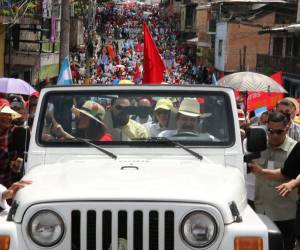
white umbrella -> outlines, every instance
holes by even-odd
[[[37,91],[32,87],[32,86],[23,80],[22,79],[8,78],[0,78],[0,93],[13,94],[31,95],[32,94]]]
[[[256,92],[272,92],[287,93],[287,91],[279,84],[276,81],[269,77],[259,73],[251,72],[238,72],[226,76],[220,79],[217,84],[220,86],[224,86],[231,87],[241,92],[249,92],[247,91]]]
[[[262,74],[253,72],[238,72],[226,76],[220,79],[217,83],[217,85],[222,86],[231,87],[235,89],[244,94],[245,102],[245,106],[244,110],[246,117],[248,112],[247,108],[248,104],[248,92],[268,92],[287,93],[287,91],[279,84],[271,78]]]

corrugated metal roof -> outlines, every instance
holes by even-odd
[[[259,3],[286,3],[286,1],[282,0],[212,0],[211,4],[212,3],[252,3],[250,4]]]
[[[278,26],[276,27],[265,28],[259,31],[259,34],[269,33],[284,32],[292,32],[290,33],[296,32],[300,32],[300,24],[291,24],[289,25]]]

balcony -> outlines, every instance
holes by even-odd
[[[272,71],[278,71],[280,70],[291,74],[300,75],[300,57],[289,57],[273,56],[258,54],[257,57],[257,70],[261,72],[262,72],[264,68],[268,67],[272,69]]]

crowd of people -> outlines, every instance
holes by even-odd
[[[295,98],[287,97],[278,102],[274,110],[263,112],[258,118],[252,117],[248,118],[240,108],[238,112],[242,140],[247,141],[247,130],[252,126],[259,126],[266,131],[267,141],[267,149],[261,153],[261,157],[252,161],[248,165],[249,169],[256,177],[252,182],[247,179],[249,203],[256,212],[265,214],[273,220],[282,233],[285,249],[294,250],[296,239],[300,240],[300,204],[297,190],[300,186],[300,133],[299,114],[299,104]],[[82,133],[81,137],[95,141],[112,141],[114,135],[108,131],[104,119],[108,106],[114,123],[112,127],[121,129],[121,137],[129,140],[158,137],[168,138],[172,139],[183,131],[191,131],[208,141],[218,141],[218,137],[208,133],[198,133],[201,117],[200,99],[185,98],[176,104],[173,99],[161,98],[156,101],[153,110],[153,116],[145,112],[148,115],[132,116],[123,111],[132,104],[129,98],[120,97],[105,106],[95,101],[87,100],[76,107],[72,106],[71,111],[78,120],[75,125]],[[32,123],[39,94],[34,92],[26,101],[19,95],[2,96],[0,100],[0,192],[1,196],[0,207],[6,207],[5,199],[13,198],[17,190],[31,183],[30,180],[22,180]],[[53,134],[57,137],[71,140],[75,136],[67,132],[54,118],[53,114],[47,114],[45,119],[50,121],[52,131],[47,131],[47,120],[43,134],[43,140],[52,140]],[[167,118],[171,111],[176,111],[176,128],[167,128]],[[152,108],[152,104],[149,99],[140,97],[136,102],[137,107]]]
[[[299,166],[300,158],[300,134],[299,111],[299,104],[297,100],[290,97],[286,97],[278,102],[274,110],[262,112],[259,117],[248,117],[240,108],[239,115],[242,141],[244,139],[246,145],[246,139],[247,130],[252,126],[258,126],[262,128],[266,131],[267,139],[267,149],[261,153],[261,157],[252,161],[248,165],[248,169],[251,173],[246,175],[246,181],[249,203],[256,212],[262,214],[266,214],[275,223],[282,233],[284,244],[284,249],[292,250],[299,249],[300,235],[300,201],[299,197],[300,193],[300,170]],[[295,249],[295,242],[298,243]]]
[[[35,92],[25,101],[21,95],[10,94],[10,95],[1,94],[0,101],[0,208],[5,208],[6,204],[4,200],[13,198],[18,189],[31,182],[22,180],[21,180],[24,174],[24,164],[26,160],[26,153],[29,147],[30,133],[35,113],[39,93]]]
[[[211,83],[211,73],[209,68],[201,64],[196,64],[194,57],[186,47],[179,44],[179,36],[178,29],[175,22],[169,18],[165,17],[157,5],[153,5],[137,4],[136,6],[128,8],[123,5],[112,5],[107,4],[97,8],[96,25],[94,31],[86,31],[85,36],[85,43],[78,48],[74,48],[70,57],[73,80],[75,84],[122,84],[122,82],[128,83],[130,81],[136,84],[140,84],[142,80],[143,64],[143,22],[147,22],[154,41],[160,53],[166,69],[164,75],[164,82],[171,84],[204,83]]]
[[[140,84],[142,80],[143,64],[143,43],[142,28],[143,22],[147,21],[155,42],[160,52],[166,68],[163,81],[170,84],[201,83],[211,84],[210,69],[202,65],[197,65],[190,55],[178,43],[178,37],[176,25],[161,14],[157,6],[137,5],[130,8],[114,5],[99,6],[97,10],[95,31],[86,32],[84,45],[79,48],[75,48],[70,54],[71,69],[74,83],[87,85],[96,84],[121,84],[127,80],[136,84]],[[300,243],[300,192],[296,193],[300,183],[300,134],[299,103],[295,99],[287,97],[278,102],[275,110],[263,112],[259,117],[247,117],[241,109],[239,115],[242,141],[246,140],[247,131],[251,125],[260,126],[266,131],[267,139],[267,149],[261,153],[261,157],[248,164],[249,169],[256,178],[250,175],[246,176],[249,203],[256,212],[265,214],[273,220],[282,233],[285,250],[294,250],[296,240]],[[0,208],[6,208],[5,200],[12,199],[18,190],[32,182],[22,179],[32,123],[39,94],[35,93],[25,101],[21,95],[1,96],[0,103]],[[123,135],[131,139],[160,136],[165,137],[174,136],[182,127],[194,130],[199,125],[200,107],[192,100],[185,100],[178,107],[178,127],[173,130],[165,130],[166,124],[166,114],[174,107],[169,99],[162,99],[157,102],[154,108],[154,117],[147,116],[134,118],[121,116],[121,109],[130,105],[127,98],[119,98],[112,107],[112,113],[116,121],[123,130]],[[112,140],[112,135],[108,133],[103,125],[103,119],[105,111],[100,104],[88,101],[83,103],[81,108],[75,108],[72,112],[80,118],[78,125],[85,132],[84,137],[93,140],[108,141]],[[65,138],[74,138],[57,123],[54,127],[55,133]],[[149,99],[140,99],[138,105],[143,106],[149,106]],[[45,133],[44,140],[51,140],[52,135]],[[90,133],[95,130],[102,131],[95,136]],[[92,114],[88,112],[92,108],[98,110]],[[153,117],[157,122],[152,121]],[[52,123],[54,119],[50,117]]]

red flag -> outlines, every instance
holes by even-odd
[[[276,105],[278,101],[284,98],[284,94],[282,93],[277,93],[257,92],[250,92],[248,96],[248,111],[251,111],[264,106],[268,109],[272,109],[277,106]],[[282,71],[280,71],[270,76],[270,77],[283,87],[283,82]]]
[[[165,70],[165,66],[161,58],[157,48],[154,42],[148,27],[146,23],[144,21],[144,63],[143,80],[143,84],[160,84],[163,80],[163,74]]]
[[[282,71],[278,71],[280,72],[277,72],[271,75],[270,77],[274,80],[279,84],[282,86],[283,86],[283,80]]]
[[[134,81],[138,80],[141,76],[141,75],[139,67],[139,63],[136,63],[134,76],[133,79]]]

